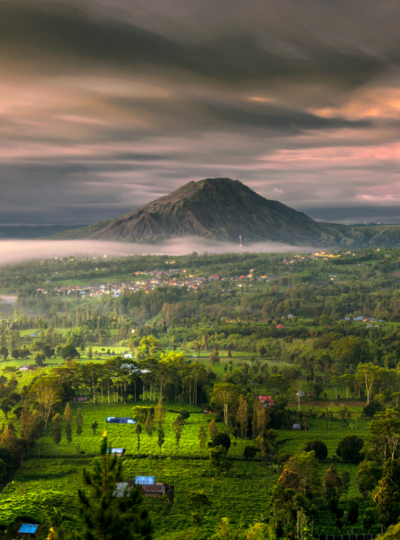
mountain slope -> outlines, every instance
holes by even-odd
[[[245,242],[266,241],[284,242],[296,245],[308,245],[331,246],[363,244],[366,231],[362,227],[358,228],[333,224],[316,222],[303,213],[294,210],[279,202],[265,199],[240,182],[226,178],[217,178],[188,183],[172,193],[116,219],[98,223],[91,226],[64,232],[50,237],[54,239],[96,239],[135,242],[159,242],[167,239],[191,235],[220,240],[237,242],[240,234]],[[373,241],[374,234],[368,234],[368,242]]]

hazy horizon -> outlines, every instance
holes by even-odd
[[[173,256],[186,255],[195,251],[201,254],[206,252],[210,253],[243,252],[280,252],[309,253],[319,249],[314,247],[298,247],[283,243],[265,242],[258,242],[246,245],[240,248],[238,244],[227,242],[214,241],[193,237],[186,237],[178,239],[169,240],[161,244],[145,244],[122,242],[108,242],[97,240],[11,240],[0,240],[0,266],[7,264],[20,262],[58,257],[77,256],[90,256],[111,257],[141,255],[168,255]]]

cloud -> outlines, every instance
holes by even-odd
[[[393,2],[378,3],[367,0],[340,0],[336,3],[287,0],[251,0],[245,5],[240,0],[191,0],[135,0],[129,3],[122,0],[79,0],[44,2],[16,0],[0,2],[0,96],[0,177],[2,221],[86,223],[118,216],[190,181],[208,177],[228,176],[241,180],[266,197],[275,192],[281,201],[300,209],[321,205],[370,204],[379,196],[368,189],[372,186],[392,186],[398,179],[400,120],[399,89],[400,6]],[[382,201],[398,204],[389,190]]]

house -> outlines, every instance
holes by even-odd
[[[296,423],[294,423],[291,427],[292,430],[301,430],[301,425]]]
[[[37,535],[39,531],[39,525],[37,524],[29,524],[23,523],[17,533],[18,534],[22,537],[32,537],[37,536]]]
[[[316,394],[311,392],[312,393],[307,393],[307,396],[310,397],[316,397]]]
[[[295,395],[298,397],[304,397],[305,395],[304,391],[300,391],[302,390],[298,391]]]
[[[352,320],[359,322],[363,322],[364,318],[361,316],[359,316],[355,318]]]
[[[107,451],[107,453],[109,453],[113,455],[116,455],[121,457],[124,455],[125,451],[125,449],[123,448],[108,448]]]
[[[290,314],[286,317],[289,319],[294,319],[294,315]]]
[[[24,365],[19,368],[19,371],[30,371],[32,367],[33,370],[33,366],[28,365]]]
[[[285,328],[285,326],[281,324],[279,324],[275,327],[278,328]]]
[[[259,396],[258,398],[260,402],[262,402],[265,406],[273,404],[273,400],[271,396]]]
[[[124,356],[125,359],[132,359],[132,354],[130,353],[125,353]]]
[[[136,424],[136,420],[133,419],[129,417],[107,417],[106,422],[116,424],[114,423],[121,424]]]

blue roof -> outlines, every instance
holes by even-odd
[[[138,485],[154,485],[155,481],[155,477],[153,476],[136,476],[135,479],[135,484]]]
[[[39,526],[38,524],[22,524],[22,525],[19,530],[18,533],[33,534],[35,534]]]

